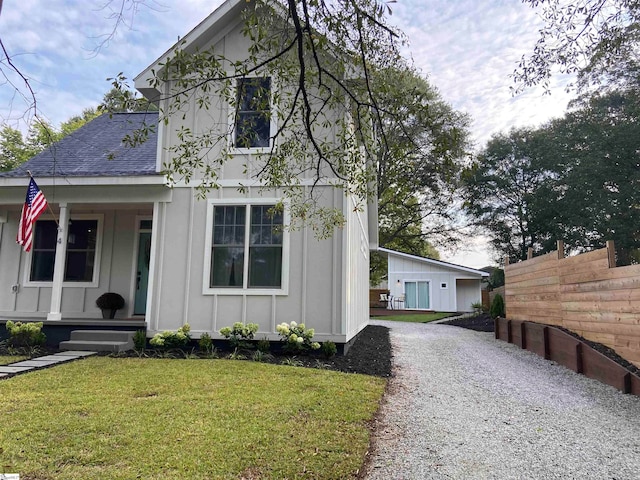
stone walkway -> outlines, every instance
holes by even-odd
[[[97,352],[91,351],[66,351],[58,353],[30,359],[5,365],[0,365],[0,379],[10,377],[18,374],[27,373],[31,371],[60,364],[97,354]]]

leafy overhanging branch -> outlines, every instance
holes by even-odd
[[[398,52],[396,42],[400,35],[384,23],[384,3],[373,0],[361,2],[342,0],[331,4],[310,0],[280,2],[265,0],[245,9],[244,34],[251,42],[248,59],[231,59],[214,50],[188,52],[179,48],[162,64],[150,85],[166,93],[159,98],[161,121],[168,125],[194,104],[201,110],[214,112],[213,106],[227,105],[237,115],[234,81],[255,75],[268,76],[278,81],[278,92],[273,94],[277,127],[272,137],[268,151],[253,156],[253,166],[246,165],[265,188],[279,188],[288,196],[302,202],[302,206],[296,210],[302,222],[331,220],[338,227],[342,220],[323,210],[314,194],[317,186],[327,184],[336,185],[363,202],[375,192],[370,189],[376,174],[373,163],[375,156],[386,136],[377,99],[379,86],[371,83],[371,72],[389,65],[406,66]],[[234,155],[228,140],[232,129],[220,116],[209,131],[193,131],[186,127],[178,127],[179,143],[170,147],[171,160],[165,165],[165,172],[172,180],[197,180],[203,196],[208,189],[218,187],[217,170]],[[128,139],[133,144],[143,141],[146,136],[144,130]],[[126,79],[120,76],[113,81],[116,88],[126,88]],[[360,72],[359,79],[352,76],[353,72]]]

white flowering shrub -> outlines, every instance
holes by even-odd
[[[190,328],[189,324],[185,324],[176,331],[165,331],[161,333],[157,333],[149,342],[153,347],[165,349],[177,348],[181,348],[187,345],[190,339]]]
[[[315,333],[314,329],[307,329],[304,323],[297,324],[294,320],[289,324],[285,322],[277,325],[276,329],[281,338],[281,340],[284,344],[283,348],[288,351],[301,351],[316,350],[320,348],[320,343],[311,341]]]
[[[220,330],[219,333],[226,338],[235,349],[240,348],[251,348],[251,345],[248,340],[252,340],[259,327],[258,324],[252,323],[244,324],[241,322],[235,322],[232,327],[225,327]]]
[[[40,332],[43,326],[43,322],[15,322],[8,320],[6,323],[6,329],[9,333],[8,344],[13,347],[30,347],[44,345],[46,341],[46,337],[44,333]]]

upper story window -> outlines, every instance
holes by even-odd
[[[237,80],[236,108],[234,124],[234,146],[241,149],[269,147],[271,132],[271,79],[267,77],[257,77],[255,78],[245,78]]]
[[[275,208],[275,203],[254,203],[226,202],[219,204],[211,200],[208,208],[204,294],[233,294],[242,293],[265,294],[287,294],[288,252],[288,234],[284,229],[284,214]]]
[[[99,232],[100,220],[96,218],[86,218],[73,218],[68,227],[66,256],[63,282],[84,283],[94,283],[97,271],[96,263],[99,240]],[[29,272],[29,282],[52,282],[53,278],[56,246],[58,231],[56,222],[51,220],[36,221],[34,233],[34,242],[31,255],[31,262]]]

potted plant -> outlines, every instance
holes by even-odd
[[[108,292],[103,294],[96,300],[96,306],[102,310],[102,315],[104,319],[113,319],[115,316],[117,310],[123,308],[125,303],[124,298],[120,295],[116,293],[112,292]]]

